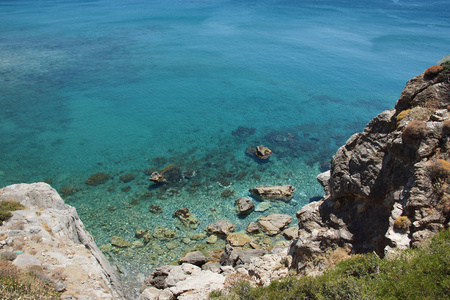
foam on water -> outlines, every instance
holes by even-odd
[[[114,234],[133,242],[135,230],[160,226],[176,229],[172,214],[177,208],[187,207],[200,219],[199,234],[212,221],[223,218],[230,220],[241,230],[261,216],[277,212],[293,215],[305,204],[324,194],[314,177],[322,170],[340,145],[379,112],[392,108],[407,80],[420,73],[448,53],[450,44],[450,13],[446,1],[288,1],[126,1],[116,0],[94,1],[0,1],[0,126],[2,163],[0,167],[0,186],[21,182],[50,181],[57,190],[66,191],[65,201],[76,207],[84,223],[99,245],[107,244]],[[153,266],[171,262],[185,252],[205,244],[188,238],[194,233],[179,231],[177,239],[170,241],[152,241],[143,248],[110,251],[110,259],[121,267],[127,281],[137,282],[138,273],[148,274]],[[235,213],[234,200],[241,196],[248,196],[248,189],[257,185],[279,185],[292,183],[297,189],[292,202],[270,202],[269,210],[240,217]],[[160,170],[168,164],[175,164],[185,171],[194,171],[195,175],[171,186],[154,186],[147,181],[149,169]],[[244,154],[245,148],[263,144],[275,151],[269,163],[260,164]],[[85,184],[86,179],[95,172],[105,172],[113,177],[107,183],[94,187]],[[124,184],[118,177],[127,173],[135,173],[136,179]],[[255,129],[255,133],[231,134],[240,126]],[[149,205],[159,205],[164,210],[160,215],[148,212]],[[223,240],[204,251],[223,248]],[[222,193],[228,188],[232,195],[226,198]]]

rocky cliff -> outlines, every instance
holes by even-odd
[[[75,210],[72,206],[66,205],[57,192],[46,183],[34,183],[32,184],[16,184],[0,189],[0,201],[20,202],[26,209],[14,211],[12,217],[0,226],[0,257],[9,260],[15,265],[26,270],[31,268],[39,271],[40,276],[56,290],[62,293],[62,299],[123,299],[119,277],[94,242],[92,237],[85,229]]]
[[[341,253],[357,253],[374,252],[383,257],[398,248],[410,247],[449,226],[450,196],[450,164],[449,160],[450,108],[450,66],[448,62],[442,65],[432,66],[422,74],[408,81],[397,102],[394,109],[382,112],[368,123],[363,132],[354,134],[337,152],[332,159],[330,171],[319,175],[318,179],[324,187],[326,195],[322,200],[307,205],[297,213],[299,228],[299,239],[291,245],[290,254],[292,260],[291,267],[302,273],[320,272],[326,265],[326,260],[317,258],[337,251]]]

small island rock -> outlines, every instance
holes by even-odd
[[[286,185],[282,186],[262,187],[256,187],[252,189],[249,189],[249,192],[254,195],[262,199],[281,200],[286,201],[286,202],[292,199],[295,189],[292,185]]]

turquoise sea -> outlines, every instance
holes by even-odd
[[[106,245],[115,234],[133,243],[136,230],[162,226],[169,229],[177,229],[172,213],[179,208],[189,208],[201,222],[195,231],[177,231],[177,237],[168,241],[153,240],[143,248],[114,249],[106,254],[122,273],[125,282],[139,283],[156,266],[174,261],[186,251],[204,246],[205,241],[192,239],[192,233],[201,233],[215,219],[228,219],[242,232],[248,223],[270,213],[285,213],[293,216],[304,205],[321,197],[323,192],[315,177],[327,168],[332,155],[353,133],[363,130],[365,124],[379,112],[393,107],[407,81],[450,53],[450,8],[447,0],[351,0],[262,0],[258,1],[216,0],[160,0],[24,1],[0,0],[0,186],[23,182],[47,181],[61,193],[66,202],[76,207],[80,217],[99,245]],[[288,203],[276,201],[267,203],[268,210],[240,217],[236,214],[234,202],[238,197],[249,196],[248,189],[260,185],[278,185],[291,184],[296,188],[295,197]],[[156,186],[148,180],[149,174],[170,164],[176,165],[184,175],[180,182]],[[270,147],[275,155],[266,163],[260,163],[245,154],[246,147],[260,145]],[[97,172],[107,173],[111,178],[98,186],[87,185],[84,181]],[[149,205],[161,206],[162,214],[149,213]],[[136,178],[126,183],[119,178],[125,174],[133,174]],[[224,242],[220,241],[206,249],[221,249]],[[282,241],[283,237],[275,237],[273,242]],[[264,202],[254,199],[257,207]]]

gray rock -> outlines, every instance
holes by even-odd
[[[194,265],[201,266],[206,263],[207,260],[205,256],[202,252],[198,251],[194,251],[196,252],[191,252],[187,253],[182,257],[178,260],[180,264],[185,263],[193,264]]]
[[[237,228],[230,222],[225,220],[219,220],[210,224],[207,228],[208,233],[218,235],[224,236],[228,235],[228,233],[233,231]]]
[[[249,192],[255,196],[262,199],[279,200],[287,201],[291,200],[295,191],[294,187],[290,185],[286,185],[282,186],[260,187],[256,187],[252,189],[249,189]]]
[[[220,263],[216,262],[209,262],[203,265],[202,266],[202,270],[208,270],[214,273],[220,273],[221,269],[221,267]]]
[[[245,197],[239,197],[235,202],[237,206],[238,213],[241,214],[248,214],[252,212],[254,210],[255,206],[253,202],[249,199]]]
[[[236,249],[227,244],[224,251],[221,256],[220,263],[223,266],[230,266],[234,267],[238,265],[242,265],[249,264],[252,258],[261,256],[267,253],[266,251],[261,249],[248,249],[244,250],[240,249]]]
[[[269,235],[275,235],[281,232],[281,230],[290,224],[292,219],[293,218],[288,215],[280,214],[272,214],[261,218],[257,221],[259,226],[261,227],[263,231]]]
[[[41,261],[34,256],[33,255],[23,254],[19,254],[15,260],[14,258],[13,264],[20,267],[26,267],[36,265],[36,266],[40,266],[42,265]]]
[[[285,236],[286,239],[290,240],[297,239],[298,237],[298,228],[296,227],[290,227],[286,229],[281,233]]]
[[[247,227],[246,232],[247,230],[247,233],[251,234],[258,233],[260,231],[259,227],[256,223],[252,222],[250,222]]]

